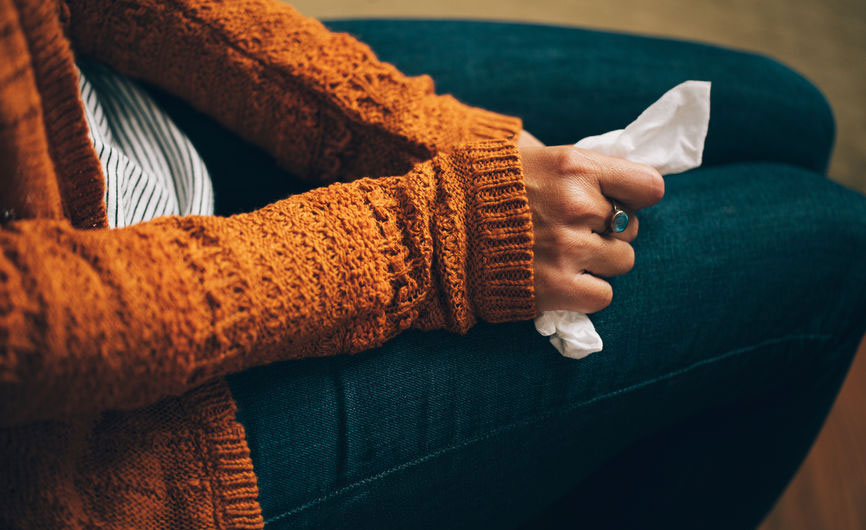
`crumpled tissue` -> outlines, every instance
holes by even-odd
[[[655,167],[663,175],[678,173],[700,166],[710,117],[710,82],[700,81],[686,81],[669,90],[662,97],[641,113],[639,117],[625,128],[600,135],[585,138],[576,143],[575,147],[591,150],[600,154],[621,158]],[[587,314],[563,310],[541,312],[534,322],[539,333],[550,338],[551,343],[565,357],[579,359],[603,349],[603,342]]]

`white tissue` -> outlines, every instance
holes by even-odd
[[[641,113],[639,117],[625,128],[600,135],[585,138],[576,143],[575,147],[591,150],[595,152],[653,166],[663,175],[678,173],[700,166],[710,117],[710,82],[700,81],[686,81],[669,90],[657,101]],[[559,310],[543,312],[535,321],[536,328],[541,335],[550,336],[550,341],[564,357],[579,359],[603,349],[603,342],[587,315],[570,311]]]

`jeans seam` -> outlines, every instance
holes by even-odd
[[[711,358],[698,361],[679,369],[615,390],[591,398],[568,406],[498,427],[485,433],[453,445],[448,446],[412,460],[395,466],[342,487],[266,520],[266,524],[280,520],[308,509],[357,488],[374,482],[393,474],[437,458],[444,455],[483,441],[520,427],[531,425],[558,415],[565,414],[600,401],[682,375],[700,367],[766,347],[790,341],[803,340],[822,341],[832,339],[832,335],[818,334],[801,334],[769,339],[753,345],[737,348]]]

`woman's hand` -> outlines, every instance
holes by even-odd
[[[528,147],[542,147],[545,145],[543,143],[527,131],[522,129],[516,139],[516,144],[519,148]]]
[[[633,212],[658,202],[664,196],[664,180],[653,167],[601,155],[569,146],[543,147],[520,147],[535,239],[534,250],[534,272],[537,307],[540,311],[564,309],[588,313],[599,311],[609,305],[613,295],[611,285],[603,279],[624,274],[634,266],[634,252],[631,243],[638,234],[638,220]],[[620,233],[611,233],[608,228],[613,211],[612,200],[629,214],[628,228]]]

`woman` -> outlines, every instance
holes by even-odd
[[[830,406],[865,325],[864,198],[822,178],[832,142],[833,120],[821,95],[801,77],[766,59],[703,46],[557,28],[441,22],[347,22],[332,25],[359,35],[407,71],[431,72],[444,90],[488,107],[526,117],[527,128],[554,145],[622,126],[675,82],[692,77],[714,81],[713,119],[703,169],[663,180],[652,168],[562,147],[543,147],[512,117],[474,108],[434,93],[429,77],[405,77],[347,34],[332,33],[284,5],[256,0],[6,2],[2,4],[2,261],[2,438],[0,522],[9,527],[204,528],[538,526],[564,517],[588,526],[695,526],[755,526],[801,461]],[[542,309],[602,310],[594,318],[607,348],[582,362],[561,359],[527,321]],[[609,230],[613,200],[632,214],[625,232]],[[129,77],[153,84],[155,101]],[[211,181],[218,215],[211,216]]]

